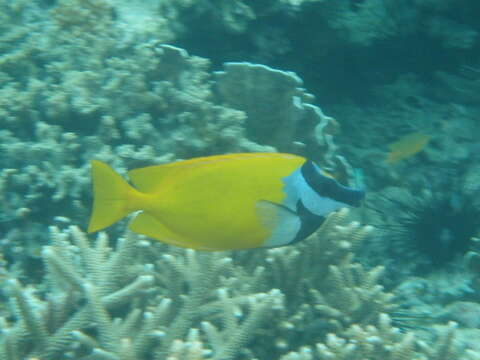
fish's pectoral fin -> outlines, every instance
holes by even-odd
[[[293,241],[296,237],[301,227],[301,220],[297,213],[291,209],[281,204],[265,200],[261,200],[256,203],[257,215],[261,224],[270,231],[271,234],[264,244],[265,247],[274,247],[286,245]]]
[[[274,229],[278,224],[280,220],[291,217],[297,217],[297,215],[294,211],[287,207],[283,205],[273,202],[265,200],[259,200],[256,204],[256,211],[262,225],[269,229]]]

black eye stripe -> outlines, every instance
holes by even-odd
[[[358,206],[363,198],[364,196],[364,192],[360,190],[351,189],[340,184],[335,180],[319,173],[315,167],[314,163],[308,159],[301,167],[301,173],[304,179],[307,183],[319,196],[328,198],[353,206]]]

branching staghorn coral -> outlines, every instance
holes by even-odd
[[[323,226],[310,238],[294,247],[285,247],[267,251],[263,282],[279,289],[285,294],[285,304],[282,315],[277,324],[277,331],[275,345],[279,355],[286,349],[298,347],[323,339],[330,332],[340,333],[354,324],[369,324],[375,321],[380,313],[393,311],[396,307],[392,300],[393,295],[385,291],[377,282],[383,271],[382,267],[367,269],[353,260],[354,253],[364,239],[374,230],[369,226],[362,226],[356,222],[348,222],[349,210],[343,209],[328,217]]]
[[[81,340],[89,336],[78,332],[97,322],[98,338],[91,342],[107,348],[115,343],[115,338],[128,327],[128,322],[114,328],[112,320],[106,311],[116,309],[131,301],[144,295],[141,290],[151,287],[153,283],[153,277],[146,274],[145,269],[126,270],[135,257],[138,242],[131,236],[127,236],[114,254],[108,246],[108,239],[104,234],[99,236],[94,247],[90,246],[86,237],[78,228],[73,227],[61,233],[57,228],[52,228],[52,245],[44,247],[42,255],[47,271],[45,283],[36,289],[23,287],[16,279],[9,279],[8,285],[17,322],[8,327],[3,339],[1,355],[6,359],[15,359],[27,356],[38,356],[43,359],[55,358],[61,353],[68,352],[75,331]],[[33,294],[39,291],[42,295]]]
[[[94,245],[90,245],[84,233],[74,226],[62,231],[56,228],[51,229],[51,245],[45,247],[42,254],[47,271],[45,282],[37,287],[24,287],[15,278],[6,281],[11,301],[10,308],[16,321],[11,323],[8,316],[2,318],[3,330],[0,347],[0,360],[14,360],[27,357],[38,357],[45,360],[56,359],[62,353],[65,359],[85,356],[97,359],[166,359],[171,348],[174,355],[178,350],[178,341],[183,341],[194,325],[201,325],[210,342],[209,349],[215,353],[213,359],[223,360],[232,359],[249,340],[253,332],[273,309],[281,307],[282,295],[277,289],[266,293],[248,293],[241,296],[231,296],[226,289],[221,290],[219,282],[225,268],[230,262],[227,258],[219,264],[214,262],[220,258],[188,251],[171,261],[172,256],[164,255],[165,265],[179,269],[185,265],[184,272],[181,276],[182,286],[189,286],[171,299],[164,294],[175,295],[159,285],[161,280],[153,275],[152,266],[138,262],[138,255],[145,242],[131,234],[120,240],[116,250],[110,249],[106,235],[100,233]],[[224,324],[221,333],[212,322],[204,321],[211,316],[219,316],[217,323]],[[171,271],[168,281],[173,289],[174,277],[180,274]],[[243,311],[245,315],[238,319],[233,314]]]
[[[331,215],[320,230],[304,243],[294,247],[242,253],[205,253],[171,247],[156,243],[150,244],[144,237],[128,233],[112,249],[104,232],[91,245],[84,233],[74,226],[61,230],[51,227],[51,243],[41,251],[47,272],[42,283],[23,285],[16,279],[8,278],[3,282],[10,299],[10,306],[1,310],[0,360],[15,360],[23,358],[57,359],[62,354],[62,359],[171,360],[298,359],[340,359],[371,358],[372,350],[390,356],[394,353],[428,354],[429,359],[442,360],[441,353],[455,354],[460,359],[474,359],[472,351],[462,352],[453,347],[454,331],[453,324],[429,351],[412,333],[404,335],[391,326],[388,315],[396,306],[378,283],[382,268],[365,269],[352,259],[354,251],[373,228],[347,222],[348,211],[342,210]],[[395,355],[394,360],[409,358]]]
[[[292,352],[280,358],[280,360],[361,360],[365,359],[374,360],[445,360],[449,359],[474,360],[480,359],[480,353],[468,349],[464,349],[456,343],[456,324],[452,322],[439,331],[439,335],[434,344],[427,344],[412,332],[404,333],[392,325],[389,316],[385,314],[380,314],[377,324],[365,326],[353,325],[341,336],[331,333],[323,343],[318,343],[313,347],[305,347],[296,352]]]
[[[271,288],[264,292],[260,292],[255,284],[260,281],[261,272],[257,271],[252,274],[242,273],[242,269],[233,265],[231,258],[225,257],[225,253],[206,253],[196,252],[192,250],[180,251],[182,255],[178,257],[179,249],[173,249],[172,253],[162,255],[155,265],[156,270],[155,277],[162,290],[162,296],[167,296],[175,300],[172,305],[171,312],[173,319],[170,323],[162,346],[167,348],[181,337],[185,336],[193,327],[198,327],[203,330],[213,352],[213,359],[222,360],[233,359],[240,350],[251,338],[256,328],[261,327],[262,321],[273,312],[277,312],[283,308],[283,295],[275,288]],[[176,252],[177,256],[172,255]]]

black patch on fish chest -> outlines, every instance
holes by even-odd
[[[307,183],[319,196],[329,198],[342,203],[352,206],[359,206],[364,196],[364,191],[360,190],[356,190],[342,185],[335,180],[320,173],[319,172],[312,161],[308,160],[301,166],[301,173]]]
[[[299,231],[293,241],[288,244],[293,244],[298,242],[306,238],[316,231],[325,220],[324,216],[315,215],[306,208],[300,200],[297,203],[297,214],[299,217],[301,222],[301,226]]]

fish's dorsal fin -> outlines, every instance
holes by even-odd
[[[128,174],[130,181],[140,190],[144,192],[154,192],[160,188],[162,181],[168,177],[177,176],[182,173],[196,167],[220,161],[223,161],[235,159],[236,154],[225,154],[227,155],[222,155],[206,157],[200,157],[187,160],[177,161],[171,163],[156,165],[130,170]],[[250,154],[241,154],[244,155],[252,155]]]
[[[265,200],[259,200],[256,204],[257,215],[262,225],[271,231],[271,234],[264,244],[265,247],[276,247],[286,245],[293,241],[296,237],[301,227],[301,220],[297,213],[286,206]]]
[[[275,153],[234,153],[230,154],[217,155],[205,157],[201,157],[164,164],[151,166],[130,170],[128,175],[132,183],[142,192],[154,192],[162,186],[161,183],[167,178],[172,179],[196,168],[218,164],[225,162],[258,159],[277,159],[281,158],[290,159],[302,159],[302,158],[291,154]]]

